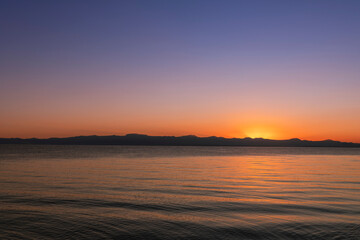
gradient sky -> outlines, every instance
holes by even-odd
[[[343,0],[279,1],[274,0],[224,1],[197,0],[161,1],[154,0],[138,1],[95,1],[1,0],[0,8],[0,137],[59,137],[79,135],[102,135],[136,133],[155,135],[186,135],[238,137],[260,137],[277,139],[298,138],[314,140],[330,139],[360,142],[360,1]]]

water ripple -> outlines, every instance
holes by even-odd
[[[360,175],[360,154],[358,150],[333,149],[265,148],[217,148],[177,147],[75,146],[13,146],[8,149],[0,148],[0,239],[169,239],[173,240],[204,239],[349,239],[360,239]]]

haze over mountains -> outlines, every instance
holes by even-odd
[[[199,137],[192,135],[176,137],[174,136],[151,136],[140,134],[129,134],[122,136],[113,135],[111,136],[81,136],[62,138],[51,138],[45,139],[31,138],[27,139],[15,138],[0,138],[0,144],[40,144],[63,145],[152,145],[175,146],[253,146],[276,147],[360,147],[360,143],[343,142],[330,140],[318,141],[314,141],[302,140],[295,138],[287,140],[275,140],[259,138],[229,138],[210,136],[212,137]]]

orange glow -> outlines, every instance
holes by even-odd
[[[247,137],[254,138],[260,138],[275,139],[276,137],[276,133],[271,129],[264,127],[251,127],[253,128],[246,129],[244,132]]]
[[[36,137],[40,138],[57,137],[63,137],[83,135],[122,135],[130,133],[135,133],[153,135],[179,136],[193,134],[201,137],[214,136],[245,138],[243,137],[274,139],[284,139],[297,138],[311,140],[321,140],[330,139],[344,141],[360,142],[359,133],[360,127],[351,122],[347,125],[343,125],[341,129],[336,126],[335,118],[329,119],[327,123],[322,123],[305,119],[297,119],[285,118],[274,119],[260,118],[264,122],[256,121],[249,117],[231,119],[229,116],[209,116],[210,120],[199,117],[195,119],[185,115],[181,121],[176,119],[159,115],[150,117],[144,116],[140,117],[136,116],[128,116],[121,118],[121,116],[111,116],[104,114],[101,119],[89,113],[83,117],[74,114],[72,118],[65,119],[61,118],[57,119],[51,118],[44,119],[39,116],[36,120],[29,119],[22,122],[9,119],[4,119],[4,124],[0,125],[0,137],[16,137],[27,138]],[[138,119],[146,119],[144,122]]]
[[[233,138],[233,137],[242,138],[246,137],[257,138],[284,139],[297,138],[311,140],[321,140],[330,139],[342,141],[360,142],[360,127],[358,120],[360,116],[359,112],[347,111],[337,115],[331,111],[312,114],[305,112],[301,114],[283,110],[268,110],[264,107],[255,109],[245,107],[240,111],[229,105],[211,105],[214,109],[204,105],[198,106],[194,104],[187,106],[174,108],[157,104],[150,104],[133,108],[122,103],[115,105],[103,100],[103,102],[91,105],[91,110],[87,103],[72,106],[63,103],[59,107],[43,110],[37,105],[22,111],[10,111],[2,116],[0,127],[0,137],[16,137],[27,138],[36,137],[40,138],[57,137],[63,137],[83,135],[122,135],[130,133],[135,133],[153,135],[179,136],[193,134],[201,137],[214,136]],[[44,101],[44,106],[48,103]]]

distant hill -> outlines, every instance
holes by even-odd
[[[15,138],[0,138],[0,144],[40,144],[63,145],[153,145],[176,146],[253,146],[276,147],[356,147],[356,148],[360,147],[360,143],[343,142],[330,140],[318,141],[301,140],[296,138],[287,140],[274,140],[259,138],[251,139],[253,138],[238,138],[208,137],[198,137],[193,135],[176,137],[172,136],[152,136],[137,134],[128,134],[124,136],[118,136],[114,135],[110,136],[81,136],[62,138],[51,138],[45,139],[31,138],[27,139]]]

